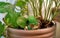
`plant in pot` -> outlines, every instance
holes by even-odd
[[[46,0],[46,1],[45,0],[17,0],[16,5],[15,6],[16,8],[14,10],[10,10],[8,12],[4,19],[3,19],[5,23],[5,30],[8,32],[6,33],[6,38],[54,38],[55,28],[56,26],[55,22],[53,21],[53,19],[56,15],[57,8],[55,6],[53,6],[53,4],[55,5],[55,1],[54,0]],[[57,6],[57,5],[56,6]],[[21,10],[20,9],[21,9]],[[15,11],[14,11],[15,10]],[[20,10],[20,11],[19,10]],[[17,13],[16,13],[17,12]]]

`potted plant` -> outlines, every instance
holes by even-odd
[[[53,20],[54,17],[56,16],[57,7],[58,5],[56,4],[56,7],[55,6],[52,6],[54,4],[55,5],[55,3],[56,1],[53,0],[46,0],[45,2],[44,0],[26,0],[24,1],[24,0],[17,0],[16,5],[15,6],[16,8],[14,10],[9,10],[6,16],[5,16],[5,18],[3,19],[5,23],[4,25],[6,26],[5,29],[8,32],[6,33],[7,35],[6,35],[6,38],[54,38],[54,34],[56,29],[55,27],[56,27],[56,25],[55,22]],[[20,9],[21,9],[21,10]],[[19,11],[20,10],[20,11]],[[17,12],[17,13],[16,13]]]

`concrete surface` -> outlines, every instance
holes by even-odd
[[[56,32],[56,38],[60,38],[60,23],[58,22],[57,21]]]

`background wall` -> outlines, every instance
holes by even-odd
[[[7,2],[12,3],[10,4],[14,4],[16,0],[7,0]],[[6,0],[0,0],[0,2],[3,2],[1,1],[6,2]]]

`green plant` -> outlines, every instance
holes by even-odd
[[[1,37],[4,31],[4,26],[5,28],[4,23],[3,25],[0,21],[0,37]]]
[[[17,13],[15,11],[10,8],[10,10],[7,10],[8,11],[8,13],[4,19],[4,21],[5,21],[6,25],[8,25],[8,27],[12,27],[12,28],[23,28],[24,29],[26,26],[28,30],[28,27],[32,29],[32,27],[30,25],[32,24],[33,27],[34,27],[34,25],[38,25],[38,20],[37,17],[40,17],[40,19],[39,19],[40,21],[39,22],[41,23],[41,25],[46,22],[45,27],[48,27],[49,24],[51,23],[56,14],[56,11],[55,10],[58,9],[56,8],[55,10],[53,8],[55,8],[55,7],[52,7],[54,0],[46,0],[46,2],[44,0],[17,0],[16,5],[14,5],[18,7],[21,8],[21,12]],[[29,12],[31,11],[28,9],[29,7],[28,7],[30,3],[31,8],[32,9],[32,13],[33,15],[30,14]],[[43,10],[44,12],[41,11],[43,7],[45,9]],[[48,4],[48,3],[50,3]],[[27,16],[25,17],[25,16]],[[42,22],[42,21],[44,21]],[[54,3],[55,4],[55,3]],[[57,5],[56,5],[57,6]],[[41,19],[41,20],[40,19]],[[30,27],[29,27],[30,26]]]
[[[12,9],[12,5],[10,3],[6,2],[0,2],[0,11],[1,15],[3,13],[8,13],[8,9],[9,11],[11,7]],[[2,37],[4,30],[5,32],[5,24],[2,24],[0,19],[0,38],[1,38],[1,35]],[[10,5],[11,5],[11,6],[10,7]],[[2,20],[3,20],[3,19],[2,18]]]

